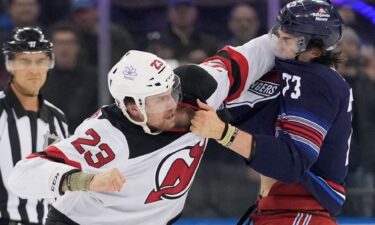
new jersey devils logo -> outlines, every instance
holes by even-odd
[[[189,189],[194,176],[198,167],[204,151],[206,143],[205,140],[192,147],[190,146],[176,151],[166,156],[161,162],[158,167],[156,174],[155,180],[156,184],[156,188],[150,192],[144,204],[146,204],[158,201],[164,199],[175,199],[180,197],[184,195]]]

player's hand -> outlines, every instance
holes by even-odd
[[[195,112],[195,114],[191,122],[190,130],[195,134],[199,136],[207,138],[211,138],[219,140],[225,127],[225,123],[218,117],[216,112],[213,108],[197,99],[197,103],[199,107],[201,110]]]
[[[96,174],[90,184],[90,188],[89,189],[90,191],[99,192],[119,192],[123,186],[125,182],[125,178],[120,172],[117,168],[113,168],[102,173]]]

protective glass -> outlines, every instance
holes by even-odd
[[[269,33],[271,42],[271,46],[274,53],[276,57],[283,59],[294,59],[298,54],[302,52],[306,49],[304,36],[297,36],[283,32],[282,32],[280,26],[276,26],[271,29]]]
[[[15,58],[11,60],[7,60],[7,66],[9,66],[11,70],[34,70],[32,69],[41,70],[47,70],[52,67],[51,66],[52,60],[44,53],[46,52],[26,52],[28,53],[22,52],[24,53],[18,53],[19,55],[15,57]]]
[[[166,92],[156,95],[146,97],[145,104],[145,111],[150,114],[155,113],[153,114],[159,113],[168,112],[167,111],[176,109],[178,102],[179,104],[182,98],[181,87],[181,85],[180,80],[178,76],[174,76],[174,83],[173,87],[166,91]]]

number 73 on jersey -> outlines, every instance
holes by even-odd
[[[283,80],[285,80],[286,84],[282,91],[283,96],[285,96],[287,91],[290,89],[291,89],[290,93],[290,97],[293,99],[297,99],[300,97],[301,93],[300,86],[301,88],[301,79],[299,76],[295,75],[291,75],[287,73],[283,73],[282,76]]]

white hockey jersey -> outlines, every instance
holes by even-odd
[[[179,132],[164,132],[156,136],[146,134],[141,127],[129,122],[116,105],[102,107],[95,115],[82,123],[72,136],[50,147],[39,157],[32,156],[19,162],[16,166],[9,180],[9,186],[19,197],[59,197],[53,207],[78,224],[102,225],[109,224],[123,225],[127,224],[143,224],[162,225],[167,224],[180,214],[208,141],[191,133]],[[218,85],[203,99],[210,105],[217,109],[224,101],[230,101],[245,93],[248,87],[274,66],[274,58],[268,43],[268,36],[264,35],[242,46],[234,48],[228,46],[224,50],[228,55],[211,58],[199,66],[209,73]],[[125,177],[126,181],[121,191],[116,193],[80,192],[66,192],[63,196],[59,192],[59,188],[63,174],[73,169],[77,169],[91,173],[103,172],[114,167],[118,168]],[[195,87],[207,88],[200,80],[190,80],[196,83]]]

